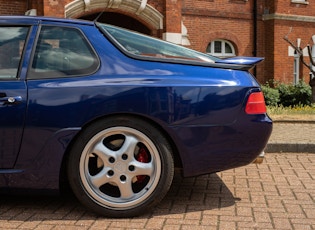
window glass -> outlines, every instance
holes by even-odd
[[[6,26],[4,27],[0,27],[0,80],[12,79],[16,79],[17,77],[19,66],[23,51],[25,42],[28,33],[29,27],[12,27]]]
[[[177,59],[197,61],[204,62],[208,62],[212,63],[215,62],[216,58],[181,46],[158,39],[141,34],[124,29],[118,27],[112,26],[105,24],[98,24],[102,30],[104,30],[111,35],[114,40],[114,42],[119,44],[119,47],[131,54],[139,56],[150,57],[162,59]]]
[[[234,46],[228,41],[219,39],[211,42],[209,44],[206,50],[207,53],[214,56],[222,58],[234,56],[236,56]]]
[[[214,52],[217,53],[221,53],[222,51],[222,47],[221,49],[222,44],[221,41],[214,41]]]
[[[48,26],[42,26],[34,55],[32,66],[32,70],[30,73],[29,78],[47,78],[64,77],[78,75],[84,75],[93,73],[98,68],[98,61],[97,57],[83,35],[79,30],[73,28]]]
[[[224,44],[225,46],[225,53],[230,54],[234,53],[233,52],[232,47],[230,46],[231,45],[225,42]]]

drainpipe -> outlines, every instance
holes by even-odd
[[[27,0],[27,10],[31,9],[31,0]]]
[[[256,57],[257,55],[257,0],[254,0],[253,3],[253,56]],[[254,76],[256,76],[257,71],[255,66],[254,71]]]

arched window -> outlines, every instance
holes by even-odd
[[[218,57],[229,57],[236,56],[234,47],[230,42],[225,40],[218,39],[209,43],[209,44],[206,50],[207,53]]]

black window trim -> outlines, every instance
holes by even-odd
[[[75,77],[82,77],[92,75],[94,74],[100,69],[101,63],[99,56],[94,47],[90,42],[89,40],[83,31],[79,28],[75,26],[68,25],[62,24],[64,23],[52,24],[40,23],[38,27],[36,36],[32,49],[31,56],[26,77],[27,80],[31,80],[52,79],[70,78]],[[32,66],[34,59],[35,53],[42,27],[58,27],[74,29],[80,32],[80,33],[87,43],[95,58],[94,64],[89,68],[93,69],[89,72],[82,74],[59,75],[54,71],[45,72],[37,73],[33,70]]]
[[[33,26],[33,24],[29,25],[31,24],[17,23],[0,23],[0,27],[27,27],[28,29],[27,34],[25,39],[23,48],[17,69],[16,77],[14,78],[0,78],[0,82],[16,81],[20,81],[21,79],[21,77],[20,76],[24,61],[26,53],[26,48],[29,42],[30,36]]]

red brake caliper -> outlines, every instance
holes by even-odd
[[[136,158],[139,162],[146,163],[149,161],[149,157],[147,152],[145,148],[141,147],[139,150],[139,152],[136,157]],[[145,175],[138,175],[137,178],[137,182],[139,183],[143,182],[146,177]]]

